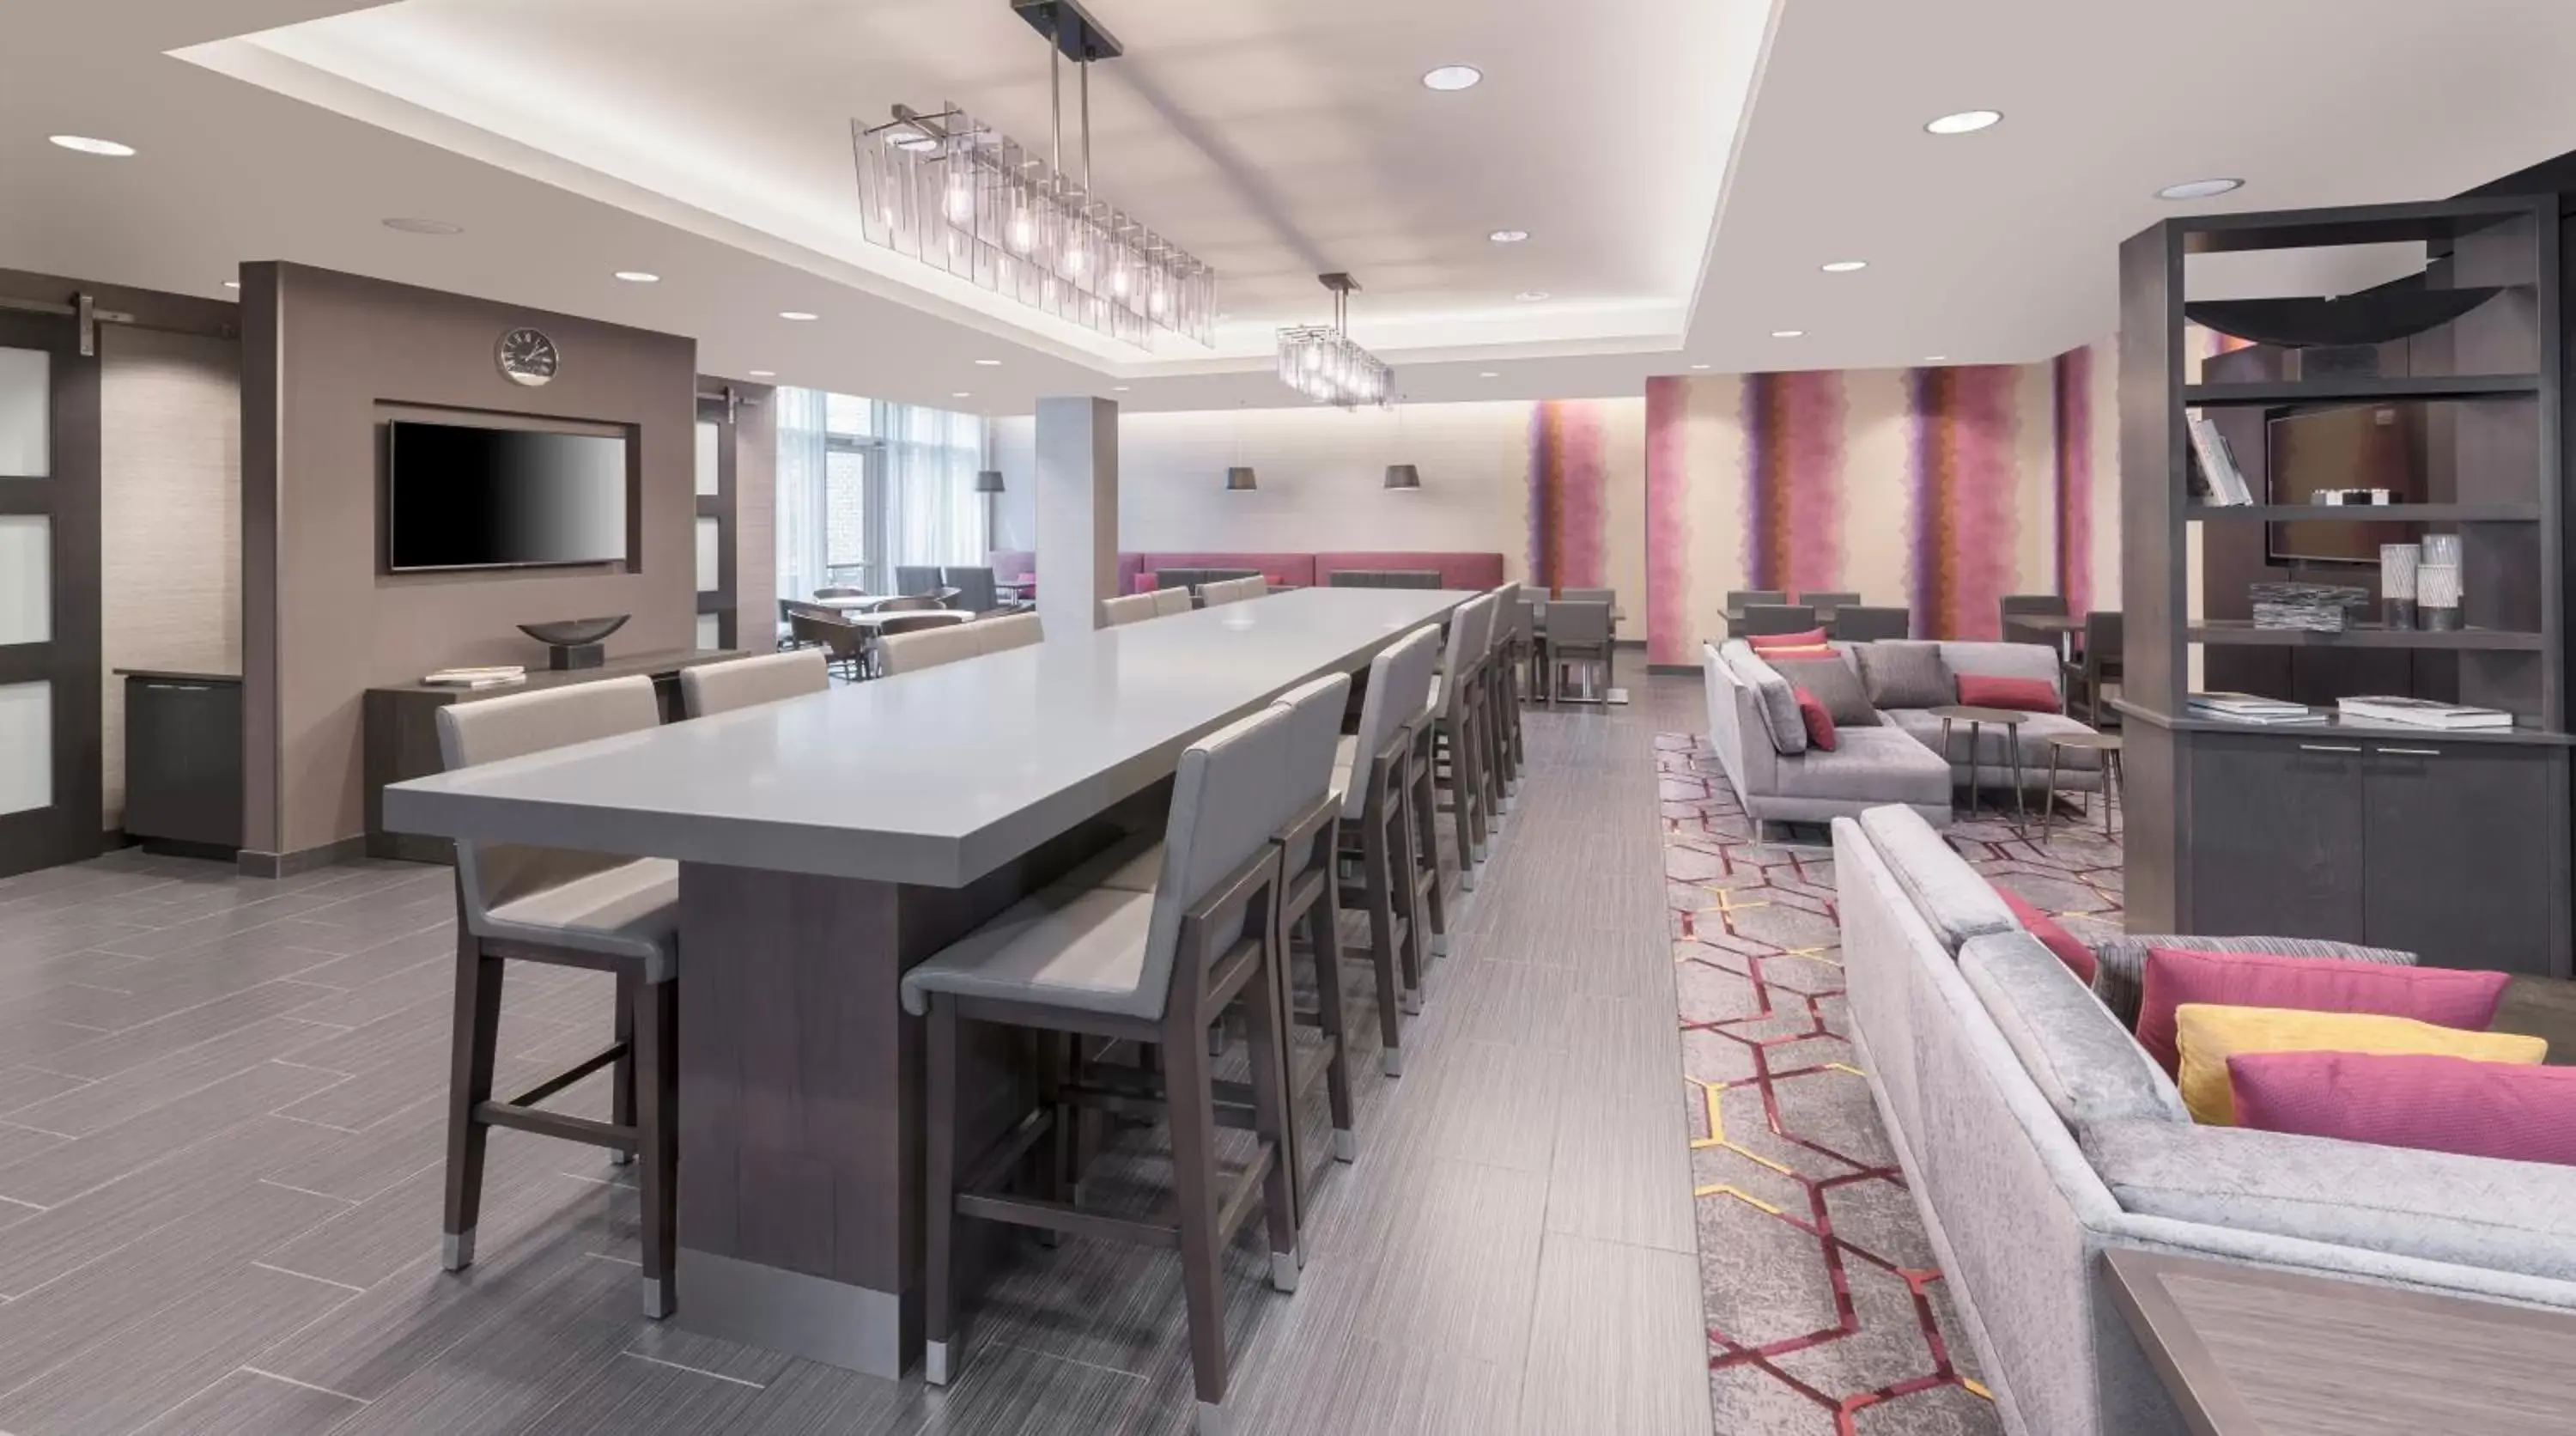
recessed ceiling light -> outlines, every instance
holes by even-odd
[[[2242,187],[2245,182],[2238,178],[2211,178],[2175,184],[2157,191],[2158,198],[2170,201],[2186,201],[2213,197],[2231,192]]]
[[[969,391],[953,391],[950,396],[953,399],[965,399],[973,397]]]
[[[1792,339],[1804,336],[1805,331],[1797,329],[1784,329],[1772,331],[1770,336],[1776,339]]]
[[[1867,262],[1858,260],[1844,260],[1825,263],[1821,267],[1823,272],[1836,274],[1856,272],[1868,268]]]
[[[1482,379],[1494,379],[1499,377],[1498,373],[1494,371],[1485,371],[1480,373],[1478,377]]]
[[[463,226],[449,222],[432,219],[408,217],[393,217],[381,221],[385,227],[401,232],[419,235],[448,236],[464,233]]]
[[[1519,229],[1500,229],[1489,233],[1489,241],[1498,244],[1512,244],[1526,241],[1529,237],[1528,231]]]
[[[84,136],[63,134],[50,136],[50,142],[59,147],[90,155],[105,157],[133,157],[137,152],[133,147],[116,141]]]
[[[1941,116],[1927,123],[1924,129],[1935,135],[1957,135],[1977,132],[1999,124],[2004,117],[2000,111],[1982,109],[1965,111]]]
[[[1939,354],[1927,356],[1923,362],[1930,363],[1942,363],[1947,361],[1948,356]]]
[[[1113,386],[1113,392],[1129,392],[1133,386],[1123,385]]]
[[[625,282],[641,284],[651,284],[660,282],[660,276],[654,273],[635,270],[627,270],[614,272],[614,278]]]
[[[1002,361],[995,358],[979,358],[973,361],[978,367],[999,367]]]
[[[230,290],[239,290],[241,287],[240,282],[235,280],[222,281],[222,286]]]
[[[1515,295],[1516,299],[1522,302],[1535,302],[1547,300],[1550,296],[1549,292],[1542,290],[1525,290]]]
[[[747,371],[747,376],[755,378],[776,378],[776,371],[764,369],[752,369]]]
[[[1705,371],[1711,369],[1712,365],[1708,363],[1694,363],[1689,367],[1696,371]]]
[[[1479,83],[1483,77],[1482,72],[1474,66],[1454,64],[1434,68],[1422,76],[1423,85],[1436,91],[1458,91],[1468,89]]]
[[[816,314],[811,312],[790,310],[780,312],[778,317],[784,320],[799,322],[810,322],[815,321],[820,317]]]

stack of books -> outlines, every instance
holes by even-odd
[[[2261,726],[2320,725],[2326,722],[2327,715],[2305,705],[2234,692],[2192,693],[2188,697],[2189,717]]]
[[[2227,440],[2212,421],[2195,415],[2188,420],[2193,491],[2209,507],[2251,506],[2256,500]]]
[[[2501,710],[2405,697],[2364,696],[2338,699],[2338,710],[2346,720],[2360,723],[2387,724],[2455,731],[2501,730],[2513,727],[2512,714]]]
[[[421,680],[424,685],[465,689],[485,689],[523,682],[527,676],[523,665],[499,665],[483,667],[461,667],[440,670],[427,675]]]

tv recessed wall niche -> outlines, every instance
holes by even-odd
[[[631,560],[629,439],[622,435],[491,427],[395,419],[385,422],[386,564],[395,573],[625,563]]]

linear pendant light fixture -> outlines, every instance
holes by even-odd
[[[1364,406],[1387,407],[1393,403],[1393,370],[1375,355],[1349,339],[1346,332],[1348,299],[1360,286],[1347,272],[1318,275],[1319,282],[1334,295],[1334,317],[1330,326],[1296,326],[1279,329],[1277,337],[1278,375],[1284,383],[1316,402],[1353,410]]]
[[[1046,158],[952,104],[931,115],[895,104],[890,122],[874,126],[851,122],[864,234],[869,241],[1048,313],[1150,351],[1162,332],[1212,346],[1217,299],[1215,270],[1125,213],[1098,199],[1092,186],[1088,73],[1093,61],[1120,57],[1122,47],[1073,0],[1011,0],[1011,8],[1049,41],[1053,145]],[[1061,69],[1065,59],[1073,60],[1079,84],[1081,173],[1078,179],[1064,168]]]

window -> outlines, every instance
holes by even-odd
[[[983,506],[972,485],[984,455],[983,423],[977,416],[809,390],[779,390],[778,525],[780,598],[803,600],[828,584],[888,592],[898,566],[983,564],[987,546]]]

